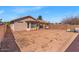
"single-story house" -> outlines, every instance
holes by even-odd
[[[26,16],[24,17],[20,17],[22,18],[15,19],[10,22],[12,24],[10,26],[13,31],[17,31],[30,30],[35,30],[43,28],[47,28],[45,27],[48,26],[48,22],[47,22],[43,20],[39,20],[34,18],[30,16]]]

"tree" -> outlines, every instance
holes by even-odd
[[[79,17],[72,17],[64,19],[61,23],[64,24],[76,25],[79,25]]]
[[[38,18],[38,20],[42,20],[42,16],[38,16],[37,20]]]
[[[2,19],[0,19],[0,22],[2,22]]]

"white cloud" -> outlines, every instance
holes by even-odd
[[[39,10],[43,8],[42,6],[37,6],[39,7],[35,6],[37,7],[29,7],[25,8],[27,7],[24,8],[20,7],[22,8],[17,8],[13,10],[14,12],[18,13],[22,13],[35,11]]]
[[[0,10],[0,14],[3,14],[4,12],[4,10]]]

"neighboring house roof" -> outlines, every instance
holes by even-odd
[[[49,23],[43,20],[40,20],[36,19],[31,16],[23,16],[25,17],[21,17],[13,20],[10,22],[13,23],[17,21],[23,20],[27,18],[33,18],[29,20],[26,20],[26,22],[34,22],[45,23]]]

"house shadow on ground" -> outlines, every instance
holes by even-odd
[[[78,35],[70,45],[66,50],[65,52],[79,52],[79,33]]]
[[[6,28],[6,31],[3,38],[2,42],[0,43],[1,45],[0,52],[20,52],[20,48],[18,46],[15,41],[15,39],[10,27],[8,25]]]

